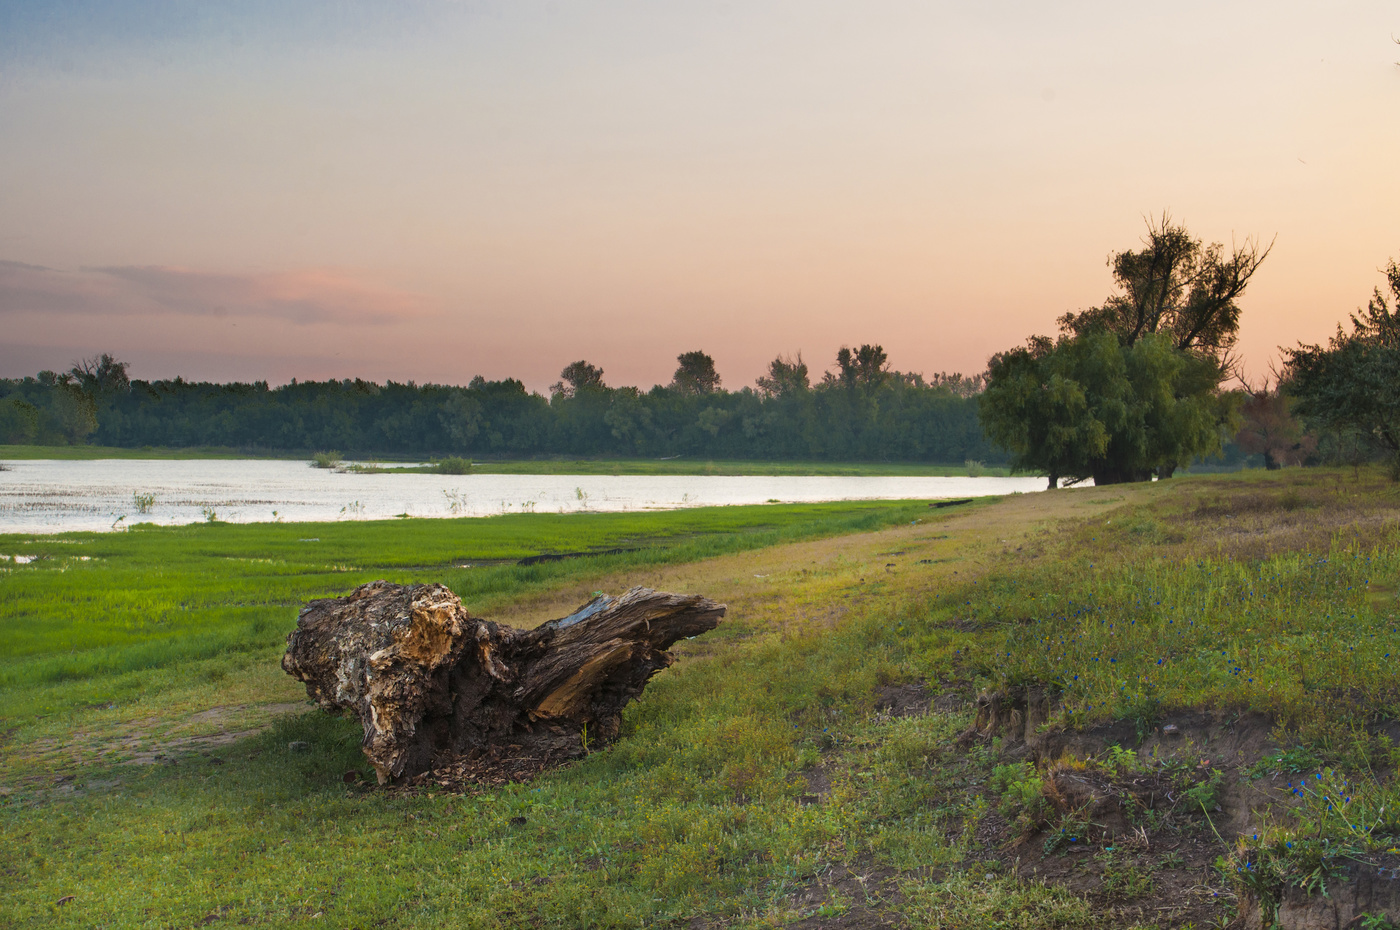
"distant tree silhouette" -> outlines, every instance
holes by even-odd
[[[604,389],[603,370],[583,360],[578,360],[566,366],[561,372],[561,380],[550,387],[552,393],[570,397],[576,396],[580,391]]]
[[[837,352],[837,361],[839,373],[836,377],[840,384],[850,387],[856,386],[877,387],[885,381],[888,376],[888,363],[887,356],[881,345],[862,344],[855,352],[844,346]]]
[[[82,389],[95,396],[125,393],[131,388],[127,372],[128,364],[116,360],[109,354],[108,353],[77,360],[68,373]]]
[[[756,379],[756,385],[760,394],[766,398],[789,396],[810,390],[809,371],[799,352],[795,358],[787,358],[779,356],[769,363],[768,374]]]
[[[670,387],[684,395],[693,396],[713,394],[720,388],[721,380],[716,370],[712,357],[699,350],[683,353],[677,357],[678,367],[675,371]]]

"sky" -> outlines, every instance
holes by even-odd
[[[1239,351],[1250,379],[1265,377],[1280,345],[1322,341],[1382,283],[1381,267],[1400,256],[1400,7],[1388,2],[885,2],[532,2],[261,2],[0,2],[0,377],[19,377],[105,351],[130,363],[133,377],[273,381],[343,378],[449,383],[515,377],[541,392],[576,358],[601,366],[610,385],[667,383],[682,351],[706,350],[731,390],[751,384],[774,356],[800,353],[816,373],[832,366],[839,346],[881,343],[897,370],[981,372],[989,356],[1112,294],[1108,255],[1139,246],[1148,219],[1166,212],[1206,241],[1275,243],[1244,297]]]

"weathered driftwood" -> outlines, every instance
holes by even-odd
[[[472,617],[453,593],[441,584],[404,586],[376,580],[345,597],[310,601],[301,612],[282,663],[284,670],[306,684],[308,694],[327,710],[353,710],[364,726],[363,748],[382,784],[449,771],[448,778],[489,781],[523,777],[615,740],[623,707],[640,694],[648,678],[675,661],[667,649],[676,641],[714,629],[727,608],[699,595],[677,595],[636,587],[617,598],[599,596],[571,615],[527,631]]]

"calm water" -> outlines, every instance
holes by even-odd
[[[209,512],[226,522],[310,521],[383,519],[405,514],[417,517],[485,516],[504,513],[648,510],[717,505],[869,499],[933,499],[1044,490],[1044,478],[878,477],[794,477],[494,475],[354,474],[315,469],[300,461],[248,460],[119,460],[73,461],[31,460],[4,462],[8,470],[0,472],[0,532],[51,532],[112,529],[136,522],[179,524],[203,521]],[[137,495],[150,495],[154,500],[146,514],[138,511]]]

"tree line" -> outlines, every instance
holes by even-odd
[[[1004,461],[1004,455],[984,437],[976,414],[982,378],[940,374],[930,377],[892,370],[882,346],[869,344],[837,353],[835,369],[814,380],[801,356],[775,358],[755,385],[725,391],[711,357],[700,350],[681,354],[672,382],[649,390],[606,384],[603,370],[583,359],[567,365],[547,396],[529,391],[518,379],[490,381],[478,376],[465,386],[348,380],[283,384],[131,380],[126,365],[107,354],[78,362],[66,373],[47,371],[21,379],[0,380],[0,441],[11,443],[91,443],[122,447],[226,446],[254,450],[304,451],[331,448],[354,454],[653,457],[682,456],[767,460],[942,462]]]
[[[1258,455],[1268,467],[1382,459],[1400,481],[1400,264],[1389,262],[1385,283],[1326,344],[1282,347],[1283,364],[1270,385],[1245,385],[1235,353],[1243,293],[1271,250],[1251,240],[1228,252],[1220,243],[1206,244],[1165,215],[1150,223],[1141,247],[1112,254],[1109,261],[1116,289],[1100,306],[1061,316],[1058,336],[1037,335],[991,358],[985,375],[923,375],[892,370],[881,345],[840,349],[833,368],[814,381],[802,356],[775,358],[754,385],[726,391],[711,357],[700,350],[681,354],[671,383],[648,390],[607,385],[602,369],[582,359],[567,365],[547,396],[531,392],[518,380],[473,379],[466,387],[352,380],[285,384],[129,380],[126,365],[106,355],[78,362],[68,371],[0,381],[0,442],[95,443],[116,446],[223,446],[271,450],[338,449],[361,454],[653,457],[690,456],[760,460],[935,462],[1008,462],[1017,471],[1050,476],[1050,485],[1092,479],[1098,484],[1170,478],[1178,469],[1211,457]]]

